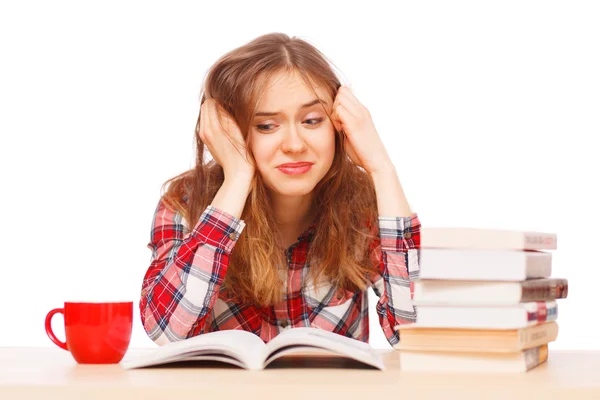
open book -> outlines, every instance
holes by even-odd
[[[339,334],[312,327],[297,327],[282,332],[265,344],[260,337],[250,332],[241,330],[226,330],[207,333],[183,340],[168,343],[142,356],[121,361],[121,366],[125,369],[131,369],[166,364],[181,361],[203,360],[210,361],[219,361],[251,370],[261,370],[275,360],[284,356],[315,357],[330,356],[348,358],[381,370],[385,369],[381,355],[368,344]]]

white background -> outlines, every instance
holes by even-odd
[[[569,297],[559,302],[559,336],[552,349],[600,349],[596,331],[599,266],[597,251],[600,195],[597,187],[599,166],[597,141],[600,130],[600,15],[598,3],[591,1],[476,1],[362,2],[305,1],[297,2],[267,1],[233,2],[3,2],[0,6],[0,157],[2,180],[0,241],[1,245],[1,346],[53,346],[44,330],[45,313],[69,300],[134,300],[135,317],[131,347],[153,347],[140,323],[138,303],[142,278],[150,262],[149,237],[152,216],[163,181],[194,166],[193,131],[198,113],[200,86],[207,70],[220,55],[265,33],[278,31],[301,37],[319,48],[338,66],[359,100],[370,110],[378,130],[394,162],[408,200],[424,226],[463,226],[557,232],[559,249],[553,252],[553,276],[569,278]],[[371,292],[371,346],[389,348],[377,321]],[[52,322],[58,337],[64,338],[61,314]]]

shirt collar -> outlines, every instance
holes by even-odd
[[[314,233],[316,228],[317,223],[317,219],[315,219],[309,227],[302,233],[300,235],[297,239],[299,240],[297,241],[301,241],[308,237],[309,241],[310,240],[314,237]]]

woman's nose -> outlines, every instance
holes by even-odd
[[[282,146],[283,151],[290,152],[299,152],[305,150],[306,146],[306,142],[304,140],[296,127],[291,127],[286,134],[283,141]]]

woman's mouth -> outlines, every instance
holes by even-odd
[[[312,165],[311,163],[300,163],[296,164],[286,164],[280,165],[277,169],[282,172],[289,175],[298,175],[303,174],[307,172],[311,169]]]

